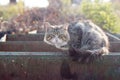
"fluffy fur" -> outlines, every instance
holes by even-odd
[[[75,22],[68,25],[70,26],[65,25],[61,25],[51,26],[51,25],[47,23],[47,26],[45,23],[45,26],[49,28],[46,28],[46,33],[45,34],[44,41],[49,44],[61,49],[68,49],[70,56],[72,56],[73,60],[85,62],[83,61],[91,61],[95,59],[96,57],[106,54],[110,53],[109,52],[109,42],[107,37],[103,31],[102,29],[101,29],[96,25],[90,21],[82,21],[78,22]],[[59,35],[63,34],[66,38],[64,40],[59,37]],[[50,37],[50,38],[48,37],[49,35]],[[50,36],[51,35],[53,36]]]

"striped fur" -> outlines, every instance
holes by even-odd
[[[70,56],[72,56],[73,60],[80,61],[89,61],[94,60],[92,59],[102,55],[110,53],[109,52],[109,42],[107,37],[101,28],[100,28],[92,22],[90,21],[88,21],[84,20],[86,21],[74,22],[68,25],[67,27],[69,28],[63,29],[66,30],[59,34],[65,34],[63,35],[68,36],[64,42],[62,45],[61,47],[61,45],[56,43],[52,44],[50,42],[50,41],[46,39],[46,36],[49,35],[47,31],[46,30],[46,34],[44,40],[45,42],[50,43],[50,45],[52,45],[57,46],[55,45],[59,45],[59,47],[56,47],[64,50],[63,47],[64,46],[66,46],[66,44],[64,45],[64,43],[68,43],[67,44],[67,48],[69,52]],[[59,25],[53,28],[53,29],[57,28],[58,29],[56,30],[60,32],[62,28],[66,27],[67,26],[62,25],[64,26],[61,28],[58,28]],[[63,40],[58,38],[60,37],[53,37],[51,38],[55,38],[59,39],[56,41]],[[50,29],[50,24],[49,27]]]

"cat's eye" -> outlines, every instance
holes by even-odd
[[[47,41],[48,40],[52,39],[54,36],[55,35],[47,35],[46,39],[47,37]]]
[[[60,38],[65,41],[66,41],[66,36],[62,34],[58,36],[60,37],[58,38]]]

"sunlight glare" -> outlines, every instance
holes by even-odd
[[[9,0],[0,0],[0,5],[5,5],[9,4]]]
[[[21,0],[24,2],[25,6],[30,8],[35,7],[40,7],[40,8],[44,7],[48,7],[49,5],[49,4],[48,0]],[[10,0],[0,0],[0,5],[8,5]],[[15,0],[18,2],[20,0]]]
[[[48,7],[49,5],[49,4],[48,0],[24,0],[24,2],[25,6],[30,8],[35,7]]]

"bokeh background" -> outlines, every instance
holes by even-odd
[[[11,31],[15,32],[12,34],[26,34],[30,31],[35,30],[37,29],[39,33],[41,31],[43,27],[42,26],[43,22],[48,22],[54,25],[55,24],[61,24],[68,23],[81,20],[87,19],[92,21],[99,26],[105,31],[116,35],[120,35],[120,0],[0,0],[0,32],[5,31]]]

